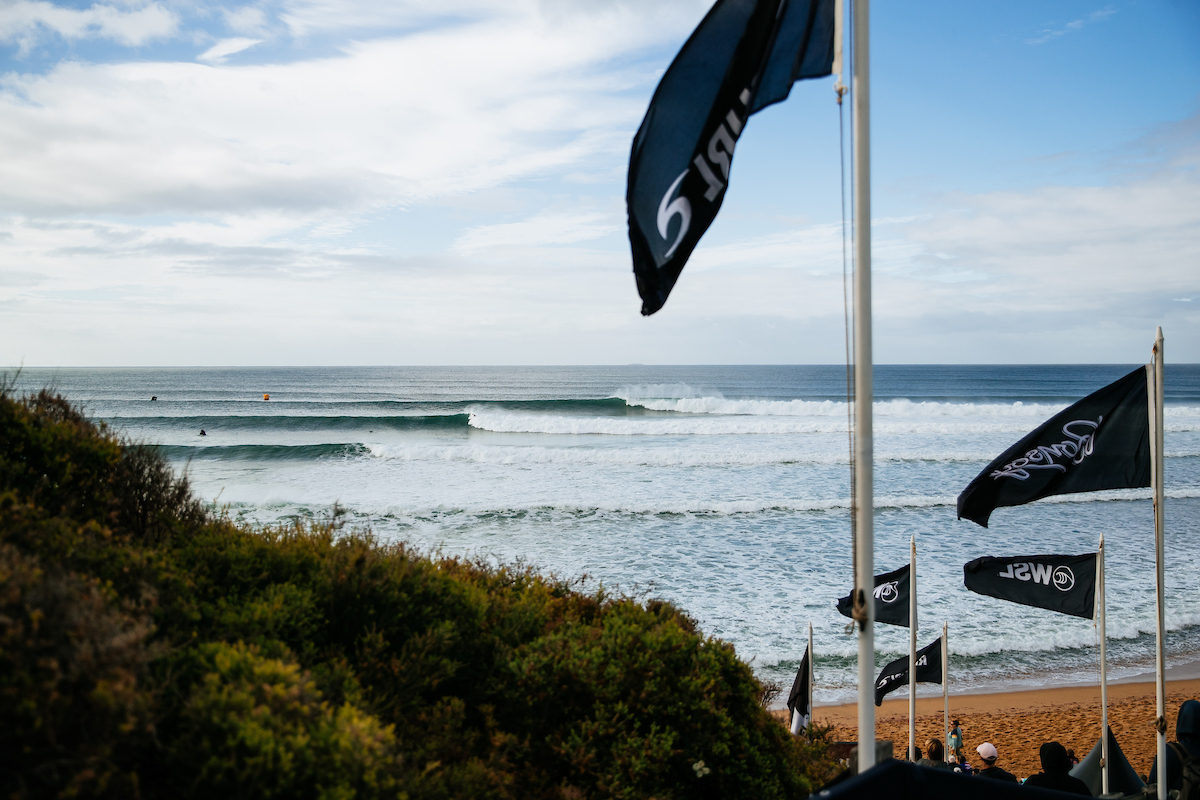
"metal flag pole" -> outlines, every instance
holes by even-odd
[[[948,746],[949,740],[949,726],[948,675],[948,620],[943,624],[942,645],[942,665],[944,712],[944,733],[943,740]],[[945,760],[949,760],[947,755]]]
[[[1107,691],[1106,633],[1105,557],[1104,537],[1101,533],[1098,554],[1096,606],[1098,621],[1100,645],[1100,672],[1101,714],[1101,742],[1102,794],[1109,794],[1108,710]]]
[[[917,575],[915,533],[910,539],[910,620],[909,687],[909,738],[908,757],[909,761],[915,761],[916,733],[915,717],[916,713],[916,661],[918,617],[917,602]]]
[[[873,381],[872,356],[870,150],[869,89],[869,0],[853,0],[853,67],[852,82],[854,193],[854,295],[854,352],[855,496],[853,500],[856,513],[855,565],[856,611],[859,618],[858,649],[858,764],[860,773],[875,765],[874,651],[873,554]]]
[[[1164,524],[1163,520],[1164,482],[1164,466],[1163,353],[1164,342],[1162,328],[1158,326],[1153,350],[1154,358],[1154,387],[1151,441],[1153,501],[1155,532],[1156,583],[1156,709],[1158,798],[1167,798],[1167,757],[1165,705],[1165,662],[1164,649],[1165,627],[1164,590]]]

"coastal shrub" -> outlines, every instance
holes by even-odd
[[[0,544],[0,771],[5,789],[29,796],[121,794],[136,787],[135,777],[120,768],[123,746],[148,727],[152,699],[139,682],[154,651],[146,645],[152,629],[148,619],[121,609],[94,579],[82,578],[47,565],[7,544]]]
[[[205,508],[151,447],[126,444],[48,391],[19,400],[0,390],[0,794],[9,797],[620,798],[801,797],[831,774],[821,741],[792,737],[763,709],[764,688],[726,642],[704,637],[690,618],[668,603],[615,596],[520,567],[422,555],[403,544],[378,542],[369,532],[342,530],[335,520],[260,528],[241,525]]]
[[[44,390],[17,403],[5,394],[6,402],[0,403],[0,431],[3,437],[3,453],[0,459],[0,491],[15,490],[22,499],[34,503],[52,515],[79,520],[107,520],[112,510],[112,479],[121,455],[120,442],[92,424],[63,398]]]
[[[325,703],[312,677],[290,660],[265,657],[253,646],[212,642],[195,647],[188,655],[184,683],[186,694],[166,758],[169,774],[188,777],[177,785],[180,796],[202,798],[344,798],[396,794],[394,740],[392,730],[349,704],[334,708]]]

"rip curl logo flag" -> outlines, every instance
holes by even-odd
[[[964,585],[971,591],[984,595],[1083,618],[1092,619],[1095,613],[1095,593],[1097,553],[1079,555],[1049,555],[978,558],[964,565]]]
[[[943,679],[942,668],[942,639],[939,637],[916,653],[916,681],[921,682],[941,684]],[[881,671],[875,683],[875,705],[880,706],[885,696],[899,687],[907,685],[909,681],[908,668],[910,658],[906,655],[887,664]]]
[[[809,706],[809,665],[810,653],[807,646],[788,696],[787,705],[789,712],[789,726],[797,711],[806,721],[812,712]]]
[[[1141,368],[1090,395],[1051,418],[991,462],[958,496],[957,515],[987,527],[991,512],[998,507],[1020,505],[1053,495],[1113,489],[1149,487],[1151,469],[1148,415],[1147,368]]]
[[[831,75],[835,26],[834,0],[717,0],[661,79],[632,145],[627,186],[627,211],[634,270],[644,316],[661,309],[694,248],[716,216],[729,181],[734,149],[750,115],[787,97],[795,80]]]
[[[873,594],[875,606],[875,622],[909,627],[909,612],[910,593],[909,564],[898,569],[875,577]],[[851,594],[837,600],[837,609],[843,616],[852,617],[853,602]]]

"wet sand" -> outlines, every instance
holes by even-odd
[[[1100,739],[1099,686],[1055,688],[950,697],[950,719],[959,719],[972,766],[978,768],[982,763],[974,749],[985,740],[995,745],[1000,753],[998,764],[1022,778],[1040,771],[1038,749],[1042,743],[1056,739],[1082,759]],[[1126,757],[1141,776],[1147,774],[1155,754],[1155,686],[1153,682],[1109,684],[1109,723]],[[878,739],[893,740],[897,757],[905,756],[908,742],[908,698],[887,699],[876,711]],[[834,725],[833,740],[850,741],[857,739],[857,712],[855,704],[816,707],[816,723]],[[917,699],[917,745],[929,738],[943,739],[943,704],[942,697]],[[1200,679],[1167,681],[1168,742],[1174,740],[1174,723],[1183,700],[1200,698]]]

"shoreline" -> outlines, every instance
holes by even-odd
[[[1082,759],[1100,739],[1100,693],[1098,684],[950,695],[950,720],[961,719],[965,741],[964,751],[975,768],[982,764],[974,749],[985,740],[994,744],[1000,752],[999,765],[1023,778],[1040,770],[1037,752],[1042,742],[1058,740]],[[1124,754],[1139,774],[1147,773],[1156,747],[1153,725],[1155,716],[1155,682],[1128,680],[1109,684],[1109,723]],[[904,757],[908,741],[908,697],[887,699],[876,710],[877,737],[881,740],[892,739],[897,757]],[[857,703],[817,706],[814,710],[816,724],[832,726],[831,739],[837,741],[857,740]],[[1183,700],[1200,698],[1200,677],[1169,677],[1166,685],[1168,740],[1173,741],[1176,715]],[[943,739],[943,698],[939,696],[917,698],[917,742],[922,743],[928,738]],[[783,722],[786,717],[786,709],[775,714]]]
[[[949,696],[953,707],[955,698],[966,698],[978,695],[998,695],[1015,693],[1081,689],[1095,689],[1098,698],[1099,688],[1098,675],[1089,682],[1066,682],[1060,683],[1043,681],[1035,684],[1032,678],[1000,679],[992,681],[986,686],[974,685],[957,689],[952,686]],[[1167,667],[1164,674],[1168,685],[1175,682],[1200,680],[1200,658]],[[1134,684],[1155,684],[1155,674],[1152,668],[1118,678],[1109,677],[1110,696],[1115,686]],[[939,689],[935,690],[926,684],[918,684],[918,704],[935,698],[940,704],[942,696]],[[814,699],[814,705],[817,709],[856,706],[856,701]],[[884,705],[902,699],[907,710],[907,683],[885,700]],[[771,710],[776,711],[785,707],[786,697],[785,693],[772,703]]]

